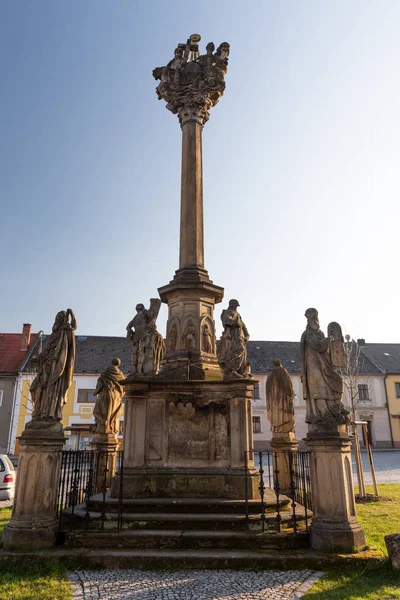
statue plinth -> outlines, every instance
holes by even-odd
[[[62,450],[65,440],[61,423],[55,420],[37,420],[29,422],[19,439],[20,449],[15,495],[11,520],[4,529],[3,540],[4,547],[9,550],[34,549],[42,549],[54,546],[58,527],[58,520],[56,516],[57,497],[61,463]]]
[[[249,453],[253,448],[252,425],[252,400],[254,381],[242,379],[233,381],[168,381],[156,380],[128,383],[125,388],[124,437],[124,498],[152,497],[214,497],[238,499],[245,499],[245,451]],[[248,461],[248,480],[249,498],[259,498],[257,473],[253,461]],[[112,496],[118,496],[119,480],[118,474],[113,480],[111,492]]]
[[[338,430],[330,435],[320,435],[316,433],[309,433],[306,439],[307,448],[310,452],[310,469],[313,509],[313,517],[310,532],[311,545],[315,550],[325,552],[351,552],[364,550],[366,545],[364,532],[357,519],[353,484],[351,456],[351,440],[344,432]]]

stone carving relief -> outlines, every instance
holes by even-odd
[[[51,334],[42,353],[38,355],[37,364],[37,374],[32,383],[30,389],[33,407],[32,422],[43,420],[50,420],[61,421],[63,407],[66,402],[66,396],[72,382],[75,358],[75,331],[77,327],[77,321],[71,308],[57,313]]]
[[[190,318],[186,320],[182,336],[183,346],[186,351],[192,351],[196,349],[196,328],[193,319]]]
[[[172,352],[176,350],[177,348],[178,336],[178,332],[176,323],[171,323],[173,324],[169,327],[168,340],[168,352]]]
[[[276,358],[273,361],[273,371],[269,374],[266,384],[266,392],[267,412],[272,433],[283,433],[294,432],[295,427],[294,410],[294,399],[295,395],[291,378],[288,372],[282,365],[280,359]]]
[[[150,306],[147,310],[143,304],[137,304],[136,309],[137,313],[127,326],[127,335],[132,341],[132,361],[133,365],[132,376],[141,376],[150,377],[158,373],[161,361],[165,353],[165,346],[163,338],[156,328],[156,321],[161,305],[161,300],[153,298],[150,301]]]
[[[201,350],[206,353],[211,354],[215,354],[215,342],[214,327],[211,319],[207,318],[202,319],[201,326]]]
[[[223,331],[219,345],[219,354],[218,359],[224,375],[224,379],[241,378],[250,376],[247,360],[247,345],[249,338],[249,333],[240,315],[237,310],[239,304],[237,300],[231,299],[228,308],[223,310],[221,316]]]
[[[199,55],[198,43],[201,39],[199,34],[193,34],[185,44],[179,44],[174,53],[174,57],[166,66],[153,69],[153,77],[160,82],[156,89],[158,98],[167,102],[166,106],[173,114],[177,114],[182,125],[188,120],[196,119],[202,125],[209,119],[209,110],[218,102],[224,91],[225,87],[224,77],[227,71],[230,46],[227,42],[222,42],[215,53],[214,43],[207,44],[205,55]]]
[[[99,434],[108,434],[113,433],[117,434],[119,431],[119,420],[122,410],[122,397],[125,392],[121,383],[124,379],[124,375],[119,368],[121,362],[119,358],[112,359],[112,365],[105,370],[98,379],[96,389],[94,394],[96,397],[96,402],[93,413],[95,420],[95,424],[93,428],[93,432]]]
[[[307,327],[301,338],[301,355],[303,394],[307,404],[306,422],[310,424],[312,431],[325,430],[337,431],[338,425],[344,425],[350,423],[349,412],[344,407],[342,400],[343,392],[343,379],[338,369],[345,366],[344,358],[345,356],[343,338],[340,325],[334,322],[328,326],[328,337],[320,330],[318,312],[315,308],[309,308],[305,313],[307,320]]]

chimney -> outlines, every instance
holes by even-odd
[[[30,343],[31,329],[31,324],[27,323],[25,323],[24,325],[23,323],[22,337],[20,350],[23,351],[27,351]]]
[[[360,346],[365,346],[366,344],[366,342],[364,338],[359,338],[361,339],[357,339],[357,345]]]

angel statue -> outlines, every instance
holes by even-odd
[[[165,346],[163,338],[156,328],[156,321],[161,305],[161,300],[153,298],[150,301],[150,308],[146,309],[143,304],[137,304],[136,309],[137,313],[126,327],[127,331],[127,336],[133,341],[132,353],[133,367],[132,376],[141,376],[150,377],[158,373],[160,367],[160,363],[165,353]]]
[[[37,374],[30,387],[30,392],[33,406],[32,421],[45,420],[61,421],[62,415],[62,409],[66,402],[66,396],[72,382],[75,358],[75,331],[77,327],[77,321],[71,308],[66,311],[61,311],[57,313],[51,334],[46,342],[43,352],[38,355],[37,364]]]
[[[328,327],[328,337],[320,330],[318,312],[315,308],[308,308],[305,313],[307,320],[307,327],[302,336],[300,345],[301,349],[301,354],[303,394],[306,401],[307,410],[306,415],[306,422],[310,424],[312,431],[324,430],[337,430],[337,425],[345,425],[349,423],[349,412],[345,409],[342,401],[343,391],[343,379],[338,369],[345,366],[344,342],[341,328],[339,324],[335,322],[330,323]]]

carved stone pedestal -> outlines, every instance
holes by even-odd
[[[345,432],[345,427],[340,426],[343,431],[336,433],[309,434],[306,440],[307,448],[311,451],[310,462],[310,469],[313,507],[313,518],[311,528],[311,544],[313,549],[324,552],[353,552],[366,548],[364,532],[357,520],[353,486],[351,459],[351,441]]]
[[[295,434],[292,432],[283,432],[281,433],[274,433],[270,443],[272,452],[277,454],[273,454],[273,461],[274,469],[279,471],[278,477],[280,492],[290,496],[292,492],[291,487],[291,469],[289,452],[297,452],[299,443],[295,438]]]
[[[125,498],[154,497],[213,497],[238,499],[245,498],[245,452],[253,449],[252,430],[252,399],[254,380],[241,380],[229,381],[164,381],[156,380],[129,383],[125,388],[124,439],[124,472],[123,493]],[[257,473],[253,461],[248,461],[247,477],[249,498],[259,498]],[[119,488],[119,475],[113,478],[111,496],[117,496]]]
[[[96,491],[99,492],[110,487],[112,479],[116,471],[117,450],[119,445],[117,437],[115,433],[110,433],[108,434],[96,434],[92,441],[92,445],[97,457],[96,472]]]
[[[58,525],[56,514],[57,497],[61,462],[61,453],[65,440],[61,423],[57,421],[43,421],[29,422],[19,440],[21,449],[20,453],[12,517],[3,534],[3,544],[6,549],[13,550],[33,548],[34,549],[50,548],[55,544]]]

